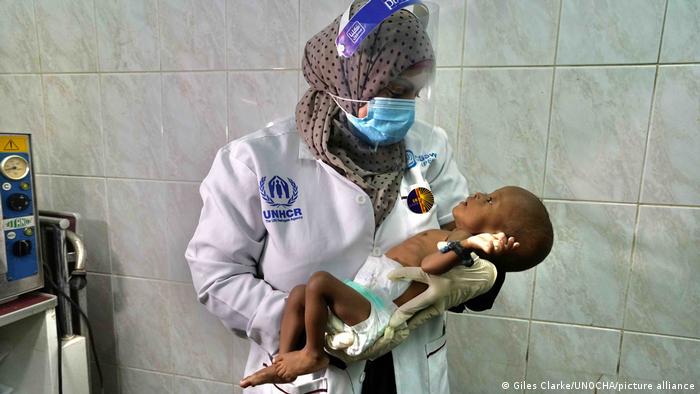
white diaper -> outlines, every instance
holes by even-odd
[[[396,307],[392,301],[402,294],[410,285],[409,281],[393,281],[387,278],[388,273],[396,268],[403,267],[399,263],[385,256],[376,257],[370,256],[358,272],[353,281],[345,282],[370,301],[371,309],[368,318],[350,327],[329,311],[329,319],[327,332],[337,334],[327,336],[327,345],[334,349],[343,349],[348,355],[355,356],[363,352],[383,335],[385,329]]]
[[[386,301],[393,306],[393,300],[397,298],[406,291],[410,285],[410,281],[401,280],[393,281],[388,278],[388,274],[396,268],[402,268],[401,264],[383,255],[378,257],[370,256],[360,269],[353,280],[356,283],[374,292]]]

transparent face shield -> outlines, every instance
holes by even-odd
[[[427,129],[422,134],[432,133],[436,110],[434,102],[434,91],[436,60],[421,62],[406,70],[393,80],[371,101],[357,101],[360,106],[357,116],[346,113],[353,132],[375,150],[380,146],[387,145],[401,141],[412,130],[418,127]],[[439,6],[435,2],[404,0],[370,0],[349,19],[349,7],[341,18],[336,45],[339,55],[343,57],[352,56],[365,37],[385,19],[398,10],[404,9],[413,13],[422,24],[431,42],[435,58],[438,54],[437,47]],[[333,96],[336,101],[349,99]]]

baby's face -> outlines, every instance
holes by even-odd
[[[504,187],[489,194],[485,194],[478,192],[467,197],[466,200],[458,204],[452,211],[457,228],[464,230],[472,234],[477,234],[486,232],[493,233],[504,231],[508,222],[517,219],[519,193],[517,188],[513,187]]]

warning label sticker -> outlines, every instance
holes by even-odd
[[[28,153],[29,149],[28,136],[22,135],[0,135],[0,152],[10,153],[23,152]]]

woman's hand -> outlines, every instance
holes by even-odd
[[[484,233],[472,236],[462,241],[461,242],[462,246],[474,250],[480,250],[490,256],[497,256],[509,251],[516,249],[521,245],[517,242],[514,237],[506,237],[505,233],[500,232],[495,234],[489,233]]]

